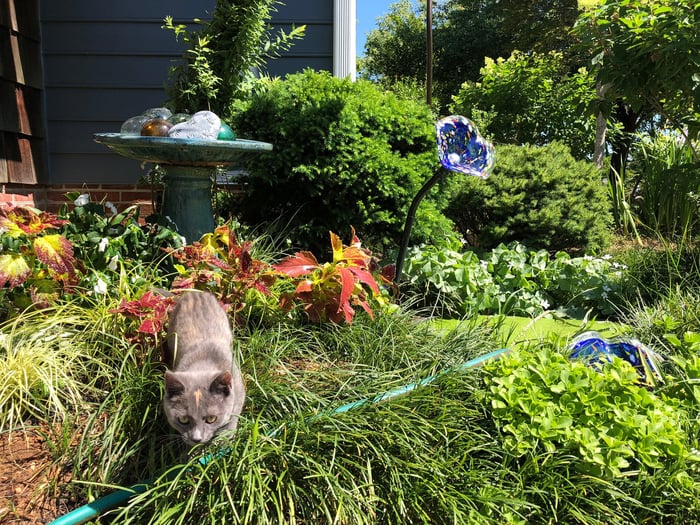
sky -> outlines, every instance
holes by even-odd
[[[356,52],[357,56],[363,55],[366,34],[370,31],[376,28],[377,19],[388,12],[390,6],[397,0],[356,0],[356,16],[357,20],[356,35]]]

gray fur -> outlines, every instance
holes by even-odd
[[[165,374],[164,411],[170,425],[181,434],[185,442],[190,445],[209,442],[219,431],[235,430],[245,399],[245,390],[239,367],[234,362],[232,354],[233,337],[228,316],[213,295],[205,292],[190,291],[183,294],[170,316],[164,351],[164,358],[169,369]]]

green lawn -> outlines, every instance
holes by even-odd
[[[535,318],[529,318],[513,316],[479,316],[479,322],[488,323],[495,323],[501,337],[501,344],[505,347],[518,347],[523,346],[552,338],[569,338],[578,333],[589,330],[595,330],[605,337],[611,337],[624,333],[626,329],[625,325],[608,321],[599,321],[581,320],[570,318],[559,318],[551,316],[542,316]],[[436,319],[430,322],[434,326],[444,331],[459,330],[462,324],[466,325],[467,321]],[[473,325],[473,321],[468,321],[469,325]]]

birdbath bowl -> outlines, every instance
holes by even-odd
[[[237,163],[247,156],[271,151],[273,148],[271,143],[242,139],[230,140],[214,140],[122,135],[118,133],[98,133],[93,135],[95,141],[108,147],[116,153],[127,158],[158,164],[164,170],[163,185],[164,192],[162,213],[173,221],[188,243],[199,240],[202,235],[213,231],[215,227],[211,197],[213,181],[217,169]]]

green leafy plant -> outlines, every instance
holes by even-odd
[[[585,159],[592,153],[595,122],[595,118],[589,114],[587,106],[592,102],[595,94],[593,77],[583,67],[572,74],[561,52],[542,53],[515,51],[507,58],[486,58],[478,82],[465,82],[453,99],[452,112],[475,118],[481,112],[485,112],[489,118],[480,126],[481,131],[498,143],[540,145],[556,141],[566,144],[576,159]]]
[[[639,172],[639,191],[635,203],[638,208],[640,220],[650,229],[658,234],[672,238],[678,238],[684,235],[695,236],[700,229],[700,165],[695,158],[691,144],[682,137],[680,133],[663,129],[655,138],[644,137],[637,143],[638,158],[634,158],[634,169]]]
[[[64,220],[62,233],[73,245],[76,257],[91,269],[99,271],[115,270],[119,263],[126,261],[133,266],[138,265],[143,266],[154,263],[161,263],[164,256],[164,249],[177,248],[183,245],[183,239],[175,230],[172,224],[166,225],[166,221],[154,216],[143,220],[138,206],[132,205],[120,212],[108,201],[99,202],[91,201],[88,194],[68,193],[67,197],[73,204],[64,204],[59,211],[59,217]],[[168,272],[168,264],[162,264],[163,271]]]
[[[496,313],[535,316],[550,308],[580,313],[590,310],[598,314],[608,315],[616,313],[616,304],[625,282],[626,266],[613,260],[611,256],[595,257],[589,256],[573,257],[562,251],[552,257],[544,250],[531,250],[518,242],[507,245],[502,244],[480,257],[473,251],[465,251],[429,246],[413,247],[408,254],[405,274],[409,287],[405,292],[420,297],[421,304],[438,306],[444,316],[457,316]]]
[[[205,21],[198,19],[193,20],[200,27],[191,30],[182,24],[175,24],[170,16],[166,17],[163,28],[172,31],[177,39],[181,39],[187,47],[182,64],[171,68],[168,89],[171,104],[175,110],[193,112],[208,108],[224,119],[230,119],[237,100],[250,91],[256,71],[263,70],[267,60],[274,59],[293,45],[294,41],[304,37],[306,26],[294,27],[288,32],[281,30],[273,31],[269,24],[270,14],[279,2],[275,0],[218,0],[209,20]]]
[[[337,235],[331,231],[332,261],[321,265],[311,252],[305,251],[286,258],[274,266],[276,271],[292,278],[295,285],[294,292],[282,296],[281,305],[283,309],[291,309],[295,302],[300,302],[311,321],[316,323],[327,321],[351,323],[355,313],[353,306],[359,306],[372,317],[374,315],[370,306],[370,298],[380,298],[380,289],[371,271],[373,264],[370,252],[362,247],[353,229],[351,245],[345,246]]]

